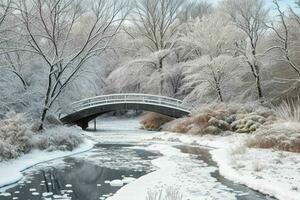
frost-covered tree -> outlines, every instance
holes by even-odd
[[[234,64],[234,60],[239,61],[239,59],[234,57],[231,50],[235,41],[243,39],[239,31],[229,23],[229,21],[223,13],[216,10],[215,12],[207,16],[190,20],[181,26],[181,30],[176,43],[185,53],[181,54],[185,57],[184,61],[181,66],[185,66],[183,71],[185,76],[183,85],[181,89],[182,92],[188,94],[188,99],[192,96],[197,96],[198,98],[202,98],[204,93],[208,96],[212,96],[220,101],[223,101],[225,95],[223,90],[225,86],[225,82],[234,81],[227,78],[228,74],[234,74],[236,75],[233,69],[237,67],[236,63]],[[240,67],[239,71],[243,71],[243,67]],[[229,62],[232,66],[232,68],[229,67]],[[207,95],[209,92],[213,95]]]
[[[285,12],[283,10],[280,6],[277,0],[274,0],[273,3],[278,14],[279,18],[279,25],[274,25],[274,22],[270,23],[272,24],[267,26],[272,30],[273,30],[276,36],[276,44],[272,45],[266,52],[274,50],[278,50],[280,53],[280,58],[275,60],[285,62],[288,66],[292,68],[296,74],[300,77],[300,66],[295,60],[297,54],[297,50],[300,44],[300,30],[299,32],[300,26],[300,20],[299,22],[300,17],[295,10],[291,8],[289,15]],[[300,0],[298,3],[300,9]]]
[[[138,92],[160,94],[165,94],[166,91],[170,91],[168,90],[169,84],[167,86],[165,81],[170,78],[171,74],[175,75],[177,73],[173,73],[173,65],[170,65],[172,59],[167,59],[172,56],[172,50],[162,50],[162,51],[151,53],[150,55],[143,57],[139,57],[126,63],[122,63],[122,65],[111,73],[108,78],[109,82],[108,84],[114,85],[117,92],[125,91],[130,92]],[[163,68],[159,67],[162,65],[161,60],[165,61]]]
[[[185,4],[183,8],[183,11],[181,12],[180,19],[181,20],[184,22],[188,21],[188,20],[197,18],[201,18],[208,15],[212,13],[214,9],[212,3],[204,0],[199,0],[195,1],[192,1]]]
[[[225,54],[215,57],[206,55],[194,60],[188,62],[184,64],[185,68],[184,73],[185,75],[183,88],[186,90],[190,89],[191,93],[188,95],[187,99],[191,98],[191,96],[201,98],[206,95],[207,96],[212,93],[212,96],[216,97],[222,103],[228,95],[224,93],[225,88],[230,86],[229,82],[236,83],[235,79],[238,79],[239,73],[240,71],[237,60],[231,56]]]
[[[47,113],[65,89],[82,71],[85,64],[88,60],[102,53],[109,47],[112,40],[119,30],[127,14],[127,3],[124,1],[103,1],[105,0],[92,1],[88,4],[84,4],[80,1],[58,0],[22,0],[17,3],[20,14],[20,19],[23,25],[24,35],[29,41],[24,49],[34,54],[40,58],[47,69],[47,83],[41,117],[41,130]],[[85,25],[84,29],[81,28]]]
[[[267,27],[265,26],[268,15],[268,9],[265,8],[265,0],[249,0],[245,1],[237,0],[227,0],[224,2],[226,11],[230,17],[230,19],[237,28],[243,32],[246,36],[246,41],[236,42],[236,50],[243,56],[249,67],[251,71],[252,75],[255,80],[256,89],[259,99],[263,99],[263,93],[262,88],[260,70],[261,72],[261,64],[258,57],[258,44],[261,38]]]

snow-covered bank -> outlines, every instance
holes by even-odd
[[[0,187],[4,187],[15,183],[19,181],[23,178],[22,171],[23,171],[37,164],[55,159],[61,158],[66,156],[70,156],[76,154],[90,150],[94,145],[95,143],[89,140],[85,139],[84,143],[83,143],[77,148],[72,151],[59,151],[49,152],[37,150],[34,150],[29,153],[22,156],[14,160],[7,161],[3,162],[0,163]]]
[[[147,193],[151,191],[157,191],[171,187],[182,195],[184,199],[194,200],[205,199],[225,199],[227,200],[236,199],[237,192],[217,181],[218,180],[210,175],[218,169],[212,166],[209,166],[201,160],[195,159],[189,154],[182,153],[180,150],[167,143],[162,142],[161,144],[154,144],[147,147],[144,149],[151,151],[157,151],[164,155],[163,156],[151,162],[159,169],[148,174],[121,188],[116,194],[106,200],[139,200],[147,198]]]
[[[171,133],[167,133],[160,138],[171,141],[179,141],[190,144],[208,146],[216,149],[210,151],[213,159],[218,164],[221,175],[235,182],[242,184],[266,194],[268,194],[282,200],[300,200],[300,154],[280,151],[274,151],[270,149],[254,149],[246,148],[243,144],[245,140],[248,136],[243,134],[236,134],[225,136],[210,136],[208,135],[201,137],[196,136]]]

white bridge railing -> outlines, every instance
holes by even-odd
[[[122,94],[115,94],[98,96],[91,98],[81,100],[73,103],[67,108],[67,112],[66,113],[67,115],[76,112],[86,109],[103,105],[117,104],[122,103],[138,103],[156,105],[172,108],[180,110],[187,112],[190,112],[187,108],[183,106],[182,101],[173,98],[160,96],[156,95],[142,94],[128,93],[124,93]]]

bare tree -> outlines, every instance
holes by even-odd
[[[290,8],[290,12],[292,13],[293,17],[300,26],[300,14],[296,12],[296,10],[292,8]],[[295,3],[298,10],[300,7],[300,0],[295,0]]]
[[[181,9],[185,2],[184,0],[135,0],[135,9],[133,9],[132,20],[136,29],[136,33],[137,37],[141,37],[144,43],[142,44],[151,52],[158,52],[167,49],[172,48],[173,44],[172,38],[173,39],[178,28],[180,24],[179,17],[181,13]],[[163,71],[163,62],[168,54],[164,54],[158,53],[158,57],[157,66],[158,71],[161,75],[160,80],[160,89],[159,93],[162,94],[164,85],[165,79]]]
[[[255,80],[256,87],[259,99],[263,99],[263,95],[261,83],[261,78],[260,74],[261,68],[258,58],[257,47],[258,43],[266,29],[265,23],[268,15],[268,10],[265,9],[265,5],[264,0],[249,0],[245,1],[235,0],[227,0],[225,3],[226,8],[231,20],[237,28],[238,28],[246,35],[247,39],[246,43],[242,44],[236,43],[236,47],[239,53],[244,57],[250,68],[253,76]]]
[[[80,74],[84,65],[89,59],[102,53],[110,47],[110,42],[118,32],[128,12],[123,12],[127,7],[126,1],[109,1],[103,0],[93,1],[91,9],[85,9],[81,1],[65,0],[22,0],[17,3],[17,7],[21,13],[21,20],[24,26],[24,35],[29,40],[24,50],[28,51],[41,58],[47,67],[48,72],[47,85],[44,102],[41,115],[41,124],[40,128],[41,130],[47,113],[67,86]],[[82,29],[85,24],[86,26]]]
[[[4,56],[1,63],[0,70],[3,70],[11,72],[17,76],[20,80],[21,81],[24,88],[25,90],[27,87],[27,83],[24,78],[21,71],[21,61],[19,52],[14,52],[11,54],[4,48],[8,46],[11,39],[8,35],[11,31],[10,29],[11,27],[7,25],[8,23],[8,18],[12,16],[12,10],[13,12],[12,5],[13,4],[12,0],[1,0],[0,3],[0,44],[5,47],[0,49],[2,50],[1,54],[4,55]]]
[[[277,0],[274,0],[273,2],[280,19],[280,25],[276,27],[274,24],[268,25],[267,25],[270,29],[274,31],[277,37],[276,42],[276,44],[269,48],[266,52],[266,53],[273,50],[278,50],[282,53],[283,57],[284,58],[278,59],[276,60],[281,61],[283,61],[289,65],[297,74],[300,78],[300,68],[297,64],[293,59],[291,55],[292,53],[292,49],[295,42],[291,41],[292,40],[292,36],[291,36],[293,31],[291,27],[289,27],[289,20],[293,21],[287,17],[285,13],[281,8]],[[298,26],[300,29],[300,21],[298,21],[300,18],[292,8],[291,12],[294,19],[299,23]],[[300,6],[300,1],[298,3]]]
[[[178,25],[179,27],[178,18],[180,14],[180,9],[184,2],[183,0],[137,0],[135,5],[136,5],[132,16],[135,27],[137,28],[138,34],[145,38],[146,42],[146,46],[149,50],[153,52],[168,48],[170,47],[172,38],[176,32]]]
[[[4,62],[6,64],[2,67],[5,69],[12,72],[12,73],[16,75],[22,84],[22,85],[25,91],[28,87],[28,83],[26,80],[24,75],[22,71],[23,65],[24,65],[22,57],[21,52],[16,51],[16,52],[9,53],[5,53],[4,58]]]
[[[212,13],[214,9],[212,3],[209,2],[204,0],[199,0],[201,1],[193,1],[186,4],[185,4],[181,13],[180,18],[183,22],[186,22],[191,19],[200,18],[200,19],[203,17]]]

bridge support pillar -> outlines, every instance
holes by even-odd
[[[87,129],[89,125],[88,124],[89,122],[85,120],[83,121],[78,121],[76,124],[82,128],[82,130],[86,130]]]
[[[97,121],[95,117],[94,122],[94,131],[98,130],[97,129]]]

